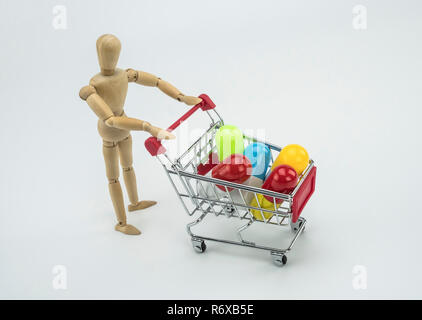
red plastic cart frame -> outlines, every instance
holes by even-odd
[[[196,112],[199,108],[204,111],[214,109],[216,105],[213,102],[206,94],[202,94],[198,97],[203,100],[198,104],[194,106],[180,118],[169,127],[166,131],[170,132],[176,129],[181,123],[189,118],[192,114]],[[146,148],[152,156],[156,156],[162,154],[166,152],[166,150],[159,140],[154,137],[149,137],[145,142],[145,146]]]
[[[296,223],[303,209],[315,190],[316,174],[316,167],[314,166],[309,173],[301,185],[296,193],[293,198],[292,211],[292,223]]]

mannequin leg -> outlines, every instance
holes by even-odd
[[[103,141],[103,153],[105,162],[106,172],[107,177],[109,182],[109,190],[113,205],[116,215],[118,222],[115,229],[126,234],[135,235],[140,234],[139,230],[133,226],[127,224],[126,218],[126,214],[124,206],[123,194],[119,180],[118,149],[116,144],[111,142]]]
[[[132,138],[130,134],[129,137],[119,142],[118,143],[119,152],[120,156],[120,161],[123,171],[123,175],[126,188],[130,202],[128,209],[129,211],[133,211],[147,208],[151,206],[156,204],[156,202],[147,200],[139,201],[137,189],[137,185],[135,173],[133,167],[132,142]]]

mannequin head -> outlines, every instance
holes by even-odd
[[[115,71],[121,48],[121,44],[119,39],[113,35],[109,34],[104,34],[98,38],[96,44],[99,64],[101,69],[101,74],[106,75],[113,75]]]

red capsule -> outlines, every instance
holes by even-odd
[[[241,154],[232,154],[215,167],[212,170],[212,177],[218,179],[240,184],[246,181],[250,176],[252,172],[252,165],[249,159],[245,156]],[[216,186],[223,191],[226,191],[225,187],[221,185]],[[229,192],[234,189],[227,187]]]
[[[292,167],[288,165],[280,165],[275,168],[272,171],[265,181],[262,187],[263,189],[270,190],[276,192],[288,194],[294,189],[297,184],[298,180],[298,175],[296,171]],[[268,201],[273,202],[273,197],[265,196]],[[276,203],[280,203],[283,201],[280,199],[276,199]]]

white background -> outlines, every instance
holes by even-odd
[[[421,298],[421,170],[421,66],[422,6],[419,1],[84,1],[4,1],[0,2],[1,67],[0,248],[0,298],[131,298],[155,299],[216,298],[284,299],[309,298]],[[141,236],[131,237],[114,231],[115,218],[108,192],[95,115],[78,96],[78,92],[98,70],[94,41],[103,33],[113,33],[121,39],[122,49],[119,65],[152,72],[174,84],[186,94],[195,95],[205,92],[213,99],[225,121],[245,129],[265,129],[268,140],[282,146],[291,143],[304,145],[318,165],[317,190],[302,214],[308,219],[307,229],[289,256],[289,263],[281,269],[274,266],[267,252],[209,243],[207,252],[201,256],[193,251],[184,227],[189,220],[162,169],[143,147],[146,133],[134,132],[134,157],[141,198],[158,200],[158,206],[128,215],[129,222],[143,230]],[[170,99],[158,90],[131,84],[125,110],[128,115],[165,127],[187,110],[186,106]],[[54,265],[64,265],[67,269],[67,290],[55,290],[52,285]],[[354,30],[352,7],[364,4],[367,10],[367,30]],[[53,28],[53,7],[64,4],[67,9],[67,30]],[[367,290],[355,290],[352,284],[355,265],[363,265],[367,271]],[[207,231],[230,235],[237,221],[222,219],[216,224],[207,224]],[[265,228],[251,229],[249,235],[277,241],[285,234]]]

